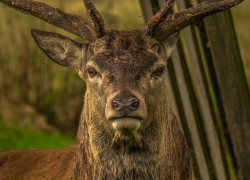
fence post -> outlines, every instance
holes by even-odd
[[[210,73],[213,73],[212,79],[219,108],[221,117],[223,121],[225,131],[228,143],[231,147],[231,152],[235,158],[234,163],[236,170],[238,179],[250,179],[250,105],[250,98],[249,91],[245,77],[237,42],[234,31],[230,10],[225,12],[219,13],[204,19],[205,30],[207,34],[209,47],[212,55],[212,59],[207,59],[210,71]]]

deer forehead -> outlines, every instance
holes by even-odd
[[[95,66],[99,71],[112,73],[133,71],[132,72],[142,73],[146,71],[149,71],[157,64],[164,62],[157,52],[160,46],[160,45],[156,40],[142,36],[138,31],[134,31],[124,32],[120,31],[112,30],[103,38],[99,40],[93,44],[91,44],[94,54],[88,61],[87,66]]]
[[[144,52],[126,53],[124,55],[120,56],[114,54],[114,52],[110,51],[103,51],[105,52],[100,52],[92,57],[88,63],[87,62],[87,67],[92,66],[98,70],[102,73],[107,72],[112,73],[133,71],[142,73],[146,71],[150,71],[154,64],[160,61],[158,56],[154,53],[146,51]]]

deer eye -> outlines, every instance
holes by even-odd
[[[157,77],[159,77],[164,73],[165,67],[160,67],[155,71],[153,72],[152,76]]]
[[[95,69],[91,68],[87,70],[90,76],[93,77],[98,74]]]

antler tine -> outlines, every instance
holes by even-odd
[[[150,19],[146,27],[143,31],[144,33],[144,35],[148,36],[152,36],[152,35],[159,25],[159,24],[165,20],[169,14],[173,5],[175,0],[168,0],[164,7],[162,8],[160,12],[159,12]]]
[[[91,0],[83,0],[83,1],[85,5],[85,7],[87,11],[90,16],[91,19],[94,24],[95,34],[96,32],[96,37],[99,38],[103,37],[105,34],[105,28],[104,21],[102,17],[98,11],[95,7]]]
[[[160,41],[164,39],[165,37],[169,36],[174,33],[179,31],[192,24],[208,16],[216,13],[222,11],[226,10],[242,2],[244,0],[209,0],[192,7],[191,7],[187,9],[173,14],[168,16],[164,21],[159,24],[156,30],[152,31],[152,32],[151,36],[155,39]]]
[[[92,25],[91,21],[88,20],[77,15],[71,14],[66,13],[58,9],[54,8],[51,7],[43,3],[34,1],[32,0],[0,0],[0,2],[9,6],[13,8],[18,11],[37,17],[47,22],[67,31],[85,39],[91,42],[96,40],[96,38],[93,34],[94,29]]]

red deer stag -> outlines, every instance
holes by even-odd
[[[243,0],[209,0],[180,12],[168,15],[175,0],[168,0],[164,8],[151,18],[145,29],[129,31],[105,30],[103,19],[90,0],[84,0],[85,6],[93,22],[76,15],[66,13],[39,2],[28,0],[0,0],[3,3],[19,11],[32,15],[81,37],[89,41],[89,43],[78,43],[64,36],[55,33],[32,30],[31,32],[38,46],[55,62],[61,65],[75,68],[79,75],[87,84],[87,89],[84,100],[84,107],[82,111],[75,146],[70,146],[63,149],[56,149],[48,150],[36,149],[8,151],[0,154],[0,179],[34,179],[76,179],[80,180],[103,179],[111,180],[116,179],[123,180],[149,180],[153,179],[158,180],[191,180],[192,173],[191,162],[186,142],[175,117],[169,105],[167,95],[163,83],[163,75],[169,55],[178,37],[178,31],[204,17],[231,8]]]

